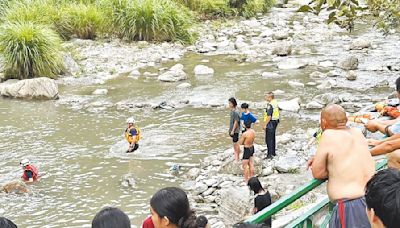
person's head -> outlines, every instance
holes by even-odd
[[[397,77],[396,84],[397,97],[400,99],[400,76],[398,79]]]
[[[97,213],[92,222],[92,228],[129,228],[131,227],[131,223],[129,218],[124,212],[117,208],[110,207],[106,207]]]
[[[400,171],[396,169],[386,169],[379,172],[373,176],[367,184],[366,188],[366,192],[367,214],[372,227],[377,228],[383,227],[392,228],[398,227],[400,223]]]
[[[257,194],[264,190],[258,178],[257,177],[253,177],[249,179],[248,184],[248,185],[250,189],[251,190],[256,194]]]
[[[128,126],[128,127],[133,126],[134,126],[135,123],[135,119],[133,117],[129,117],[131,118],[128,118],[126,122],[127,122]]]
[[[245,121],[244,124],[246,128],[246,129],[250,129],[252,124],[251,119],[250,121],[249,119]]]
[[[20,161],[20,165],[22,169],[25,169],[26,166],[30,165],[30,160],[26,158],[25,158]]]
[[[208,225],[208,220],[205,216],[201,215],[202,216],[198,216],[196,220],[197,227],[200,228],[206,228],[210,227]]]
[[[160,190],[154,194],[150,201],[151,210],[152,218],[155,228],[197,228],[196,221],[196,216],[194,212],[190,209],[189,202],[187,196],[185,192],[179,188],[173,187],[168,187]]]
[[[338,129],[346,127],[347,121],[348,120],[346,114],[345,110],[340,106],[335,104],[330,104],[324,108],[321,113],[320,125],[322,130],[331,129]]]
[[[269,92],[265,94],[265,98],[267,102],[271,102],[274,98],[274,93],[273,92]]]
[[[16,224],[15,224],[10,220],[6,218],[2,217],[0,217],[0,227],[3,228],[17,228]]]
[[[229,108],[231,108],[232,109],[237,107],[237,102],[235,98],[231,97],[231,99],[230,97],[228,101],[229,103]]]
[[[241,111],[244,112],[248,111],[249,105],[246,103],[242,103],[241,106]]]

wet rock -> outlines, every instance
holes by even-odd
[[[132,77],[135,78],[141,76],[141,74],[139,70],[135,69],[133,70],[129,73],[128,77]]]
[[[273,78],[280,77],[280,75],[278,73],[274,72],[263,72],[261,76],[265,78]]]
[[[206,184],[199,182],[197,182],[195,186],[195,190],[196,194],[200,194],[204,192],[208,189],[208,186]]]
[[[358,67],[359,62],[358,58],[354,56],[350,56],[343,60],[344,61],[339,62],[338,67],[345,70],[356,70]]]
[[[288,38],[289,37],[289,33],[286,31],[278,31],[273,34],[273,39],[278,40],[284,40]]]
[[[182,83],[178,85],[177,88],[180,89],[184,89],[192,87],[191,86],[191,84],[189,83]]]
[[[204,181],[205,184],[210,187],[218,183],[219,182],[215,179],[208,179]]]
[[[35,99],[58,99],[59,95],[58,86],[55,80],[48,78],[42,77],[40,78],[29,79],[23,80],[9,80],[5,82],[0,84],[0,95],[2,96],[14,98]]]
[[[134,175],[132,174],[126,174],[121,177],[121,185],[125,187],[137,188],[136,187],[136,179]]]
[[[187,191],[191,191],[194,190],[196,182],[197,181],[192,181],[193,180],[189,181],[184,181],[181,185],[182,188]]]
[[[194,74],[197,75],[213,75],[214,73],[214,69],[211,68],[207,66],[203,65],[197,65],[194,69]]]
[[[77,63],[72,57],[70,53],[66,53],[64,56],[64,73],[71,76],[77,76],[80,74],[81,70],[80,66]]]
[[[299,170],[302,164],[297,156],[293,155],[286,155],[288,156],[279,157],[279,158],[275,163],[275,169],[282,173],[297,173]]]
[[[290,81],[289,80],[288,85],[294,88],[301,88],[305,87],[304,83],[302,83],[294,81]]]
[[[23,194],[30,193],[30,191],[28,187],[24,182],[20,181],[14,181],[9,183],[8,183],[4,185],[0,188],[0,192],[10,193],[17,194]]]
[[[201,170],[198,168],[193,168],[189,170],[185,175],[185,177],[192,180],[197,178],[200,174]]]
[[[313,98],[314,101],[316,101],[321,104],[325,105],[333,103],[336,104],[340,103],[340,99],[338,95],[331,93],[328,93],[324,94],[318,95]]]
[[[291,54],[292,50],[292,46],[289,44],[283,43],[285,44],[280,44],[274,47],[273,51],[272,52],[273,55],[282,56],[287,56]]]
[[[91,94],[96,95],[107,95],[108,94],[108,90],[106,89],[97,89]]]
[[[306,109],[321,109],[325,106],[324,105],[319,103],[320,102],[314,101],[309,102],[306,106]]]
[[[331,70],[333,71],[328,72],[327,76],[329,77],[333,77],[331,78],[336,77],[340,77],[344,74],[340,71],[336,70]]]
[[[175,82],[188,79],[187,78],[187,74],[183,71],[183,65],[181,64],[177,64],[172,67],[166,72],[157,77],[159,81],[168,82]]]
[[[205,197],[210,195],[217,189],[212,187],[210,188],[209,188],[205,191],[202,193],[203,197]]]
[[[278,63],[278,68],[282,70],[300,69],[306,67],[307,65],[308,64],[298,59],[287,59],[283,61]]]
[[[232,227],[232,225],[238,222],[243,220],[246,216],[250,214],[250,198],[249,191],[247,186],[243,187],[232,187],[221,191],[221,204],[219,210],[219,215],[223,218],[224,222],[227,227]]]
[[[259,37],[263,38],[270,37],[274,34],[272,30],[273,29],[266,28],[268,29],[264,29],[262,33],[260,33]]]
[[[313,72],[310,74],[310,78],[313,79],[322,79],[327,78],[327,75],[318,71],[314,71],[316,72]]]
[[[318,84],[315,82],[309,82],[305,84],[308,86],[315,86]]]
[[[350,46],[350,50],[360,50],[364,49],[372,47],[371,46],[371,42],[367,40],[361,39],[357,39],[355,40],[354,40]]]
[[[296,98],[289,101],[280,101],[278,104],[278,106],[281,110],[293,112],[298,112],[300,109],[300,99],[298,98]]]
[[[215,202],[215,201],[217,197],[216,196],[208,195],[204,197],[204,202],[208,204]]]
[[[276,90],[272,92],[275,94],[273,95],[281,95],[285,94],[285,91],[280,90]]]
[[[317,86],[318,89],[323,90],[331,89],[333,87],[337,86],[337,85],[336,81],[332,80],[324,80],[321,84]]]
[[[319,64],[321,67],[325,67],[325,68],[329,67],[333,67],[334,65],[335,64],[331,61],[321,61],[323,62],[319,62]]]
[[[348,73],[347,71],[346,78],[347,80],[352,81],[356,80],[357,78],[357,74],[353,71],[349,71]]]
[[[269,167],[264,168],[262,172],[262,176],[268,176],[273,174],[274,172],[274,170],[272,166],[267,166]]]

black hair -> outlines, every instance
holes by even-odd
[[[233,224],[233,228],[269,228],[271,227],[265,224],[251,224],[243,223],[239,223],[234,225]]]
[[[249,128],[247,129],[251,128],[252,122],[250,119],[247,119],[244,124],[246,128]]]
[[[273,92],[269,92],[265,94],[272,97],[273,100],[274,98],[274,93]]]
[[[248,184],[248,185],[250,189],[251,190],[256,194],[257,194],[262,191],[264,190],[258,178],[257,177],[253,177],[249,179]]]
[[[397,77],[396,84],[396,91],[399,92],[400,92],[400,76],[398,79]]]
[[[387,228],[394,228],[399,226],[400,222],[400,171],[396,169],[386,169],[379,172],[373,176],[367,184],[366,189],[366,202],[369,209],[373,208],[377,217],[381,218],[380,219]]]
[[[131,227],[131,223],[129,218],[124,212],[117,208],[111,207],[106,207],[97,213],[92,222],[92,228],[129,228]]]
[[[245,103],[242,103],[241,106],[242,109],[248,109],[249,108],[249,104]]]
[[[198,216],[196,220],[196,225],[197,223],[198,228],[204,228],[206,227],[208,223],[208,219],[205,216],[201,215],[202,216]]]
[[[196,216],[194,212],[190,208],[188,199],[186,193],[182,189],[174,187],[168,187],[160,190],[154,194],[150,201],[150,204],[153,210],[157,213],[160,218],[167,217],[170,222],[176,225],[180,228],[198,228],[196,221]]]
[[[230,97],[228,101],[231,103],[233,103],[231,104],[235,107],[237,107],[237,102],[235,98],[233,97],[231,97],[231,99]]]
[[[17,228],[17,225],[15,224],[10,220],[4,217],[0,217],[0,227],[3,228]]]

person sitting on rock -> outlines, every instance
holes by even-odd
[[[37,180],[39,175],[37,167],[30,163],[29,159],[25,158],[20,161],[20,164],[23,170],[23,175],[21,176],[22,180],[26,181],[27,182],[33,182]]]
[[[135,125],[135,121],[133,117],[127,119],[128,128],[125,130],[125,137],[129,144],[129,147],[126,153],[130,153],[135,151],[139,148],[139,144],[138,143],[141,138],[141,132],[139,128]]]
[[[250,177],[254,176],[254,171],[253,156],[255,151],[254,149],[255,131],[251,128],[251,124],[252,124],[251,120],[247,120],[245,123],[246,130],[242,135],[239,141],[239,145],[244,145],[243,155],[242,160],[242,168],[244,171],[244,177],[246,184]]]
[[[253,213],[256,213],[271,205],[272,202],[270,193],[263,188],[258,178],[257,177],[253,177],[249,179],[248,184],[250,190],[254,192],[255,196],[256,196],[254,200],[254,206]],[[271,217],[262,222],[269,227],[271,227],[272,221]]]
[[[131,228],[131,223],[129,218],[124,212],[117,208],[109,207],[105,207],[100,211],[98,212],[92,221],[92,228]]]
[[[367,143],[363,134],[359,129],[346,127],[347,119],[345,110],[341,106],[332,104],[325,107],[321,113],[321,127],[323,131],[322,137],[315,156],[310,162],[313,176],[317,179],[328,179],[327,190],[330,200],[335,204],[330,222],[329,227],[333,228],[350,227],[356,227],[361,228],[366,227],[370,227],[366,212],[365,191],[366,184],[374,174],[375,170],[374,161],[369,151]]]
[[[15,224],[10,220],[6,218],[2,217],[0,217],[0,227],[3,228],[17,228],[16,224]]]
[[[241,121],[241,125],[243,129],[242,133],[244,133],[246,130],[246,128],[244,124],[248,120],[250,120],[252,124],[259,123],[259,121],[249,110],[249,105],[247,103],[243,103],[242,105],[241,103],[241,115],[240,119]]]
[[[392,228],[399,227],[400,223],[400,178],[400,171],[395,169],[385,169],[387,170],[382,170],[375,174],[367,184],[366,191],[367,214],[372,227],[377,228]]]

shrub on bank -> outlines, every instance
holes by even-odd
[[[193,37],[189,30],[192,24],[190,12],[186,8],[181,6],[170,0],[134,0],[130,1],[124,0],[112,0],[108,3],[108,7],[111,12],[113,22],[113,26],[117,34],[121,37],[131,41],[135,40],[158,41],[180,41],[186,43],[190,43],[193,41]]]
[[[3,24],[0,31],[0,52],[3,56],[5,60],[5,64],[6,76],[9,78],[15,78],[22,79],[38,77],[54,77],[60,73],[63,68],[61,54],[61,40],[55,32],[46,26],[33,23],[34,22],[16,22]]]
[[[187,7],[191,10],[201,14],[202,15],[221,16],[225,16],[231,14],[231,10],[229,6],[229,0],[174,0],[177,2]]]

